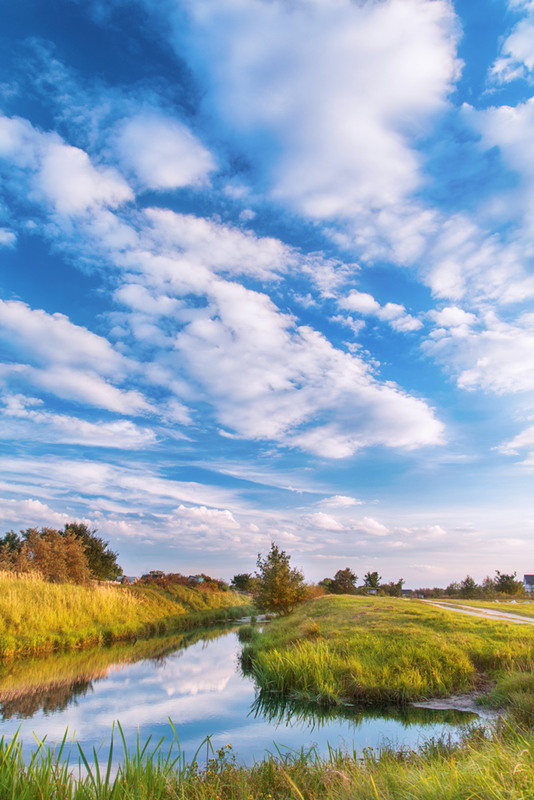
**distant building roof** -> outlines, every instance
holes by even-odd
[[[534,574],[525,574],[523,580],[524,585],[534,586]]]

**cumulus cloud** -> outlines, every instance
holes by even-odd
[[[61,528],[72,519],[68,514],[56,511],[48,505],[37,499],[30,498],[21,500],[4,498],[0,498],[0,519],[10,525],[14,527],[25,529],[29,527],[35,527],[39,528],[45,525],[55,525]]]
[[[188,128],[177,120],[152,110],[147,110],[125,120],[118,125],[116,148],[122,163],[134,173],[143,189],[167,190],[190,186],[204,186],[208,181],[208,176],[216,167],[214,158]]]
[[[6,351],[11,352],[12,362],[0,366],[0,378],[15,385],[24,384],[39,388],[57,396],[125,414],[145,413],[151,411],[151,406],[138,390],[117,388],[111,381],[122,381],[132,370],[134,365],[114,349],[107,340],[83,327],[75,325],[63,314],[49,314],[41,309],[32,309],[20,301],[0,301],[0,339],[4,340]]]
[[[323,530],[339,531],[344,530],[344,525],[332,516],[324,512],[316,512],[306,517],[306,522],[313,527]]]
[[[509,0],[508,4],[510,8],[517,12],[523,12],[524,16],[516,24],[511,32],[502,43],[499,56],[494,63],[490,73],[492,78],[497,82],[506,83],[518,78],[526,78],[530,80],[534,79],[534,3],[530,0]]]
[[[468,389],[484,389],[500,394],[530,391],[534,389],[534,314],[524,314],[512,323],[505,322],[492,312],[488,312],[480,321],[480,326],[473,330],[470,324],[451,325],[449,328],[441,327],[434,331],[424,348],[441,362],[451,365],[457,376],[458,386]],[[457,322],[461,316],[454,311],[454,318]],[[467,320],[471,323],[471,319],[466,315]]]
[[[67,144],[55,133],[41,132],[24,119],[0,117],[0,157],[16,166],[27,169],[32,191],[36,198],[45,200],[60,214],[69,216],[81,214],[94,207],[105,207],[114,208],[133,199],[133,192],[115,168],[94,165],[85,151]]]
[[[334,348],[324,336],[309,328],[295,325],[290,317],[281,313],[267,296],[234,284],[218,281],[210,287],[211,304],[178,334],[176,346],[191,375],[200,383],[211,398],[220,422],[246,438],[273,439],[326,457],[343,458],[370,444],[411,448],[442,442],[443,427],[423,401],[409,396],[391,384],[379,384],[363,360]],[[322,417],[324,421],[318,424],[311,421]],[[336,422],[324,422],[331,416]]]
[[[356,290],[352,290],[349,295],[340,300],[338,304],[342,308],[359,313],[364,316],[374,316],[383,321],[389,323],[392,328],[400,332],[408,332],[417,330],[422,327],[422,322],[409,314],[403,305],[389,302],[382,306],[369,294],[360,292]]]
[[[417,0],[388,0],[382,3],[355,4],[347,0],[332,3],[310,0],[295,5],[282,2],[221,2],[217,0],[187,0],[186,5],[196,41],[201,47],[212,75],[212,98],[218,111],[247,144],[257,167],[268,166],[273,196],[310,216],[323,220],[337,216],[353,218],[366,206],[388,206],[398,202],[421,184],[419,159],[410,145],[410,137],[420,132],[431,115],[443,109],[447,95],[459,71],[455,53],[457,32],[453,10],[448,2]],[[273,163],[258,165],[257,137],[272,142]],[[177,28],[178,47],[183,47],[182,30]]]

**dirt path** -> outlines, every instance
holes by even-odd
[[[424,601],[429,604],[442,609],[493,620],[498,620],[515,623],[534,625],[534,619],[529,618],[507,612],[503,612],[491,609],[477,609],[469,606],[459,605],[449,605],[445,603],[441,603],[432,601]]]

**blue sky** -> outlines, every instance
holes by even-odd
[[[386,581],[404,577],[409,585],[443,585],[470,572],[478,581],[495,571],[534,570],[532,476],[534,464],[534,0],[360,0],[52,0],[28,0],[2,8],[0,98],[0,440],[0,516],[4,530],[85,520],[109,540],[128,574],[157,568],[188,573],[202,570],[225,578],[252,568],[274,539],[314,581],[349,565],[359,575],[376,568]]]

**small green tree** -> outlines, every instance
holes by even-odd
[[[239,591],[250,592],[253,590],[256,583],[256,579],[249,573],[241,573],[233,576],[231,583],[231,587]]]
[[[374,589],[379,589],[381,577],[376,570],[375,572],[367,572],[364,578],[364,587]]]
[[[113,580],[123,575],[123,569],[118,565],[117,560],[118,555],[109,549],[109,543],[96,535],[97,529],[91,530],[84,523],[72,522],[65,525],[64,535],[72,534],[83,544],[91,573],[94,578],[100,580]]]
[[[396,597],[402,597],[402,588],[405,582],[402,578],[396,582],[392,581],[386,584],[382,584],[380,588],[386,595]]]
[[[474,579],[468,574],[460,583],[460,596],[466,598],[471,598],[475,596],[477,592],[477,585]]]
[[[255,602],[259,610],[279,613],[283,615],[289,614],[306,596],[306,588],[303,574],[295,568],[290,567],[290,557],[274,543],[271,543],[271,549],[265,558],[258,554],[256,575],[258,582],[255,592]]]
[[[496,591],[508,594],[515,594],[521,591],[523,587],[522,581],[516,581],[516,571],[512,574],[506,574],[502,573],[498,570],[496,570],[496,577],[494,583]]]
[[[354,594],[355,590],[355,586],[358,576],[348,567],[342,570],[338,570],[330,584],[328,591],[334,594]]]

